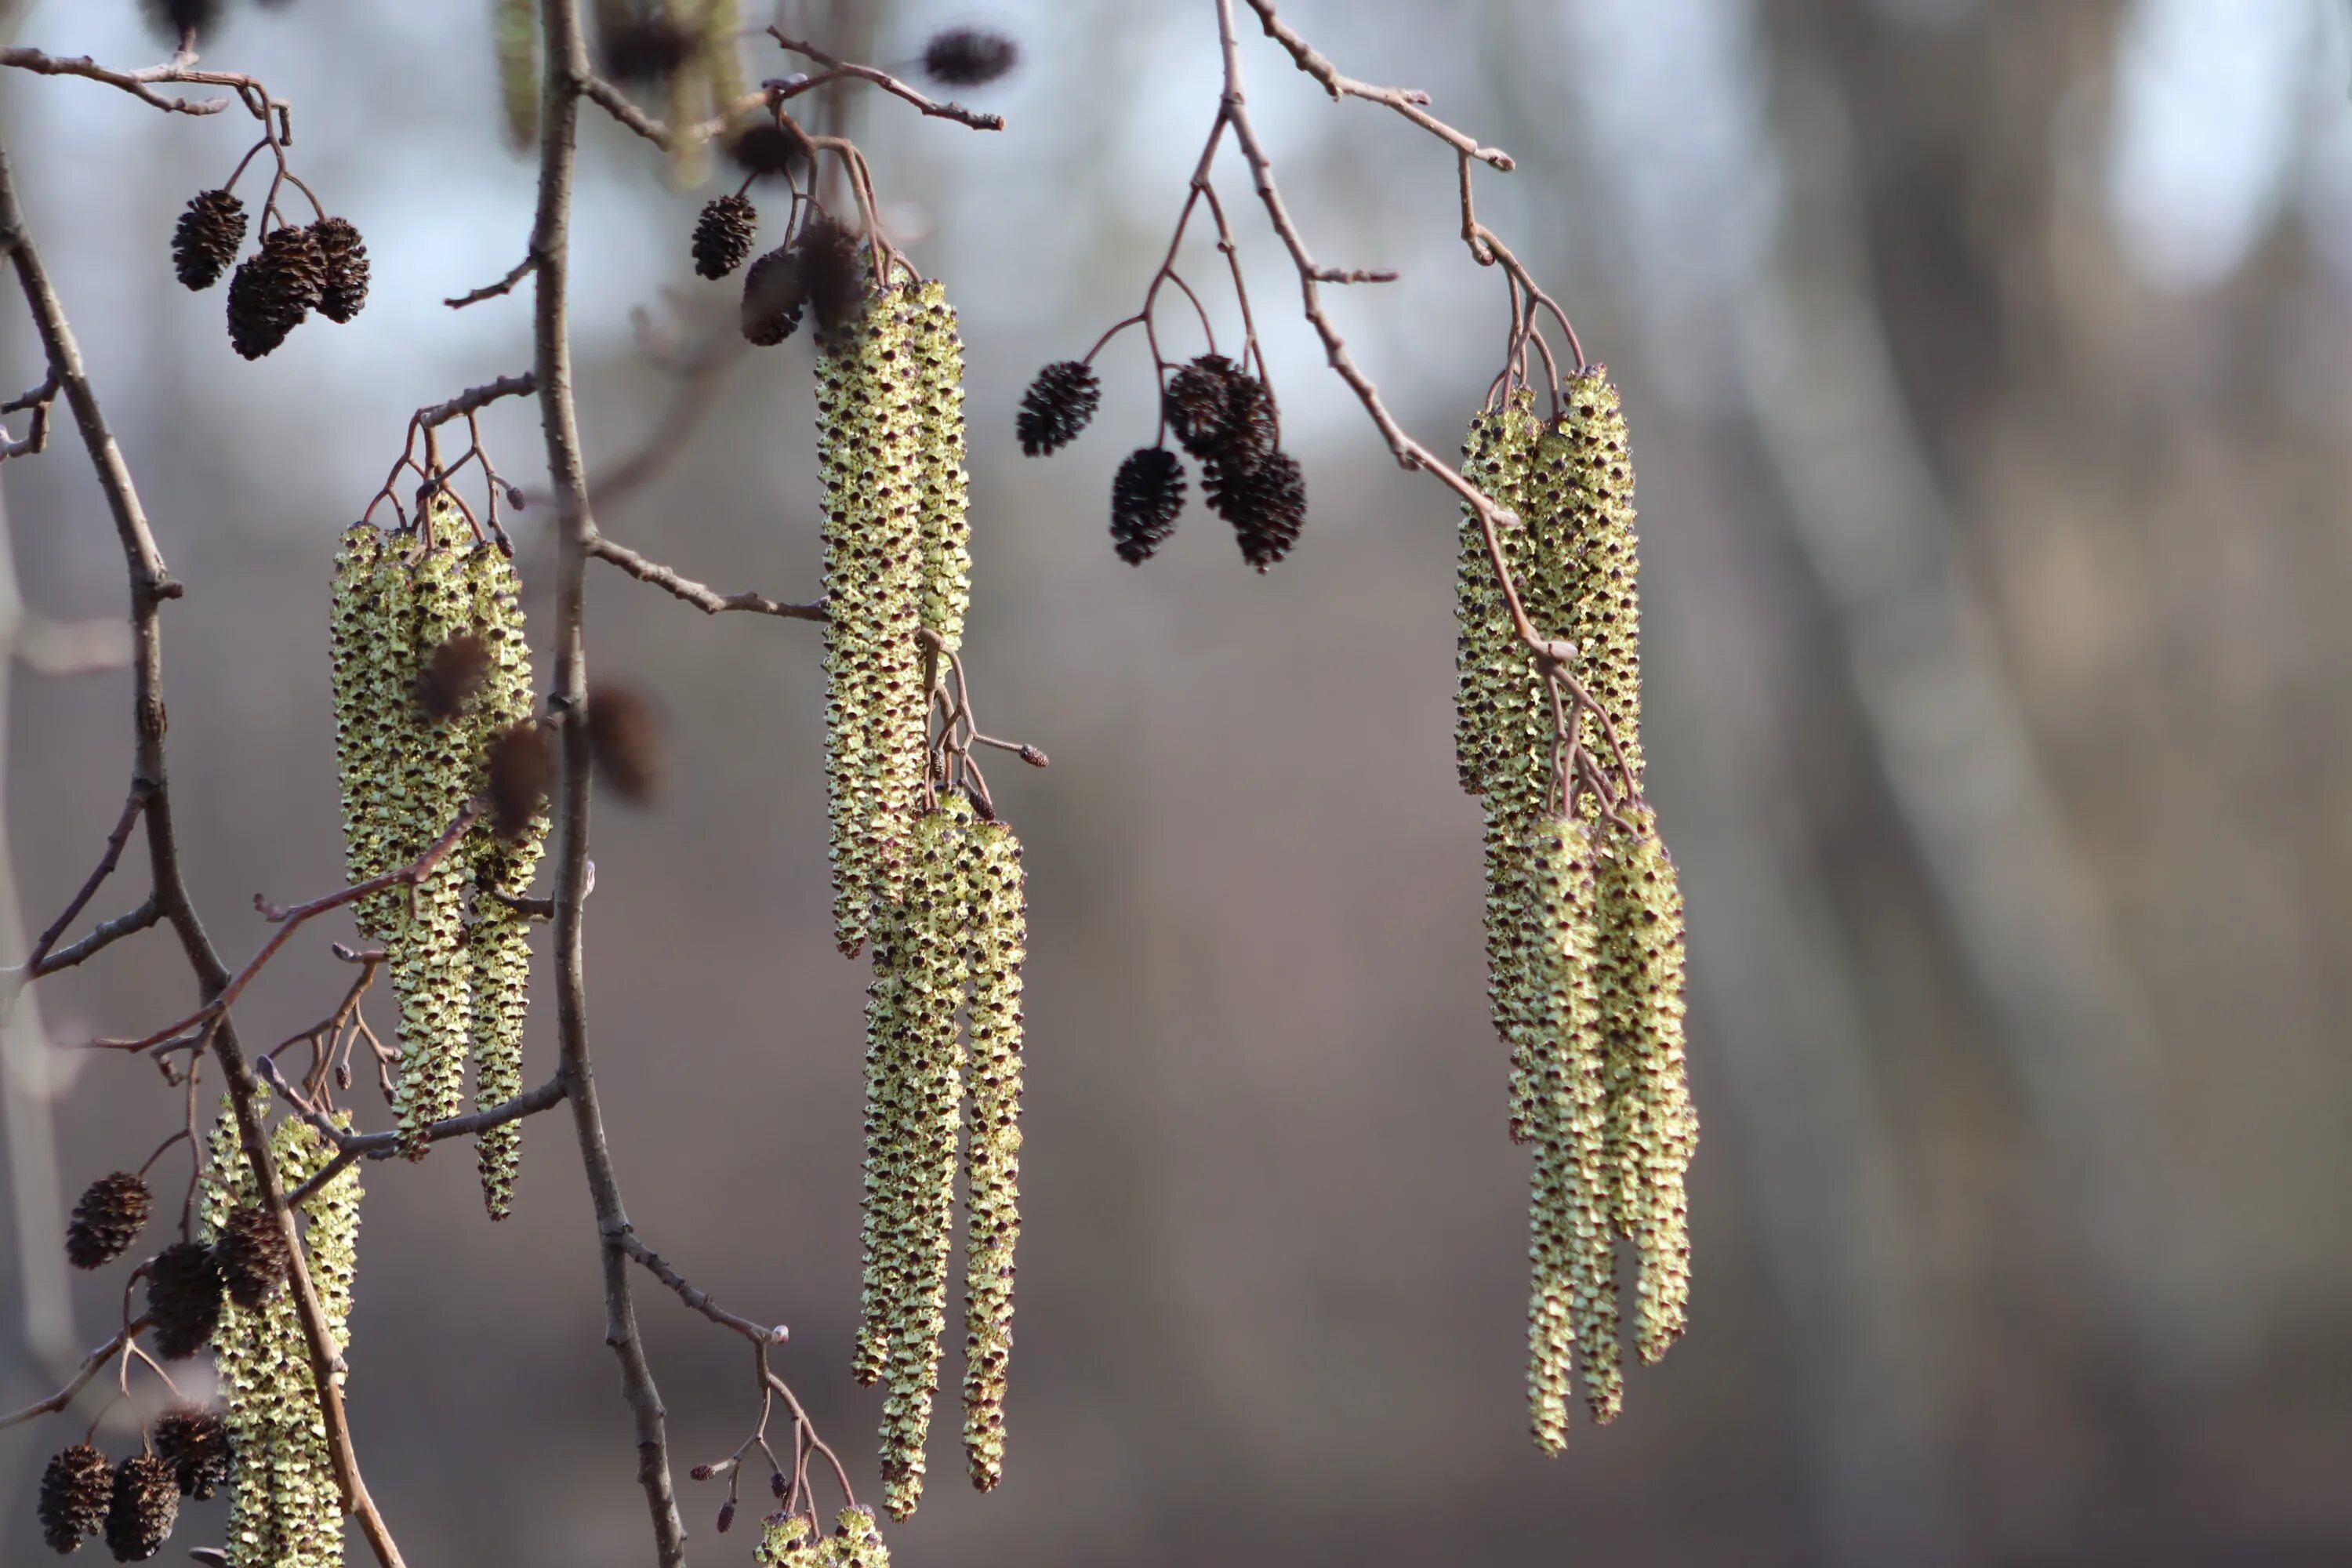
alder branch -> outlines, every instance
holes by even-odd
[[[124,847],[149,799],[149,792],[134,786],[129,794],[116,825],[108,836],[100,861],[66,908],[42,933],[28,956],[23,973],[34,978],[46,972],[44,965],[52,949],[115,869]]]
[[[782,1344],[789,1340],[789,1330],[783,1325],[762,1325],[720,1308],[708,1292],[694,1286],[631,1231],[625,1228],[617,1236],[617,1243],[625,1253],[678,1295],[687,1306],[719,1325],[728,1328],[757,1345]]]
[[[806,41],[789,37],[773,25],[766,30],[786,50],[805,57],[822,68],[824,73],[793,81],[773,81],[764,84],[777,104],[835,79],[853,79],[869,82],[907,101],[926,116],[947,119],[976,130],[990,131],[1003,130],[1005,122],[1001,115],[972,110],[954,103],[933,100],[894,76],[877,68],[839,59]]]
[[[509,396],[529,396],[537,389],[533,373],[528,371],[500,377],[495,382],[471,388],[442,404],[417,410],[413,421],[419,428],[432,428],[474,414],[490,404]]]
[[[181,593],[166,570],[129,470],[85,371],[78,343],[24,221],[4,145],[0,141],[0,251],[13,266],[50,368],[59,382],[106,500],[125,559],[131,603],[133,752],[131,795],[143,800],[153,900],[177,937],[201,994],[209,1001],[231,978],[210,941],[186,888],[178,851],[165,763],[160,606]],[[402,1555],[366,1488],[351,1437],[332,1340],[284,1194],[257,1102],[257,1085],[232,1023],[224,1016],[211,1037],[262,1208],[278,1227],[289,1253],[289,1287],[311,1369],[331,1461],[346,1511],[356,1515],[380,1568],[404,1568]],[[247,100],[265,121],[273,105],[255,86]]]
[[[71,1379],[57,1392],[21,1409],[0,1416],[1,1431],[47,1415],[60,1412],[69,1406],[76,1396],[152,1321],[144,1316],[123,1325],[108,1342],[89,1354]]]
[[[495,1127],[549,1110],[565,1098],[565,1085],[559,1076],[498,1105],[428,1124],[416,1138],[404,1142],[398,1130],[370,1133],[354,1133],[336,1126],[322,1111],[297,1099],[283,1074],[272,1063],[263,1068],[263,1075],[287,1089],[297,1114],[338,1149],[331,1162],[287,1195],[289,1205],[299,1206],[353,1163],[389,1159],[415,1142],[431,1142],[473,1136]]]
[[[552,920],[560,1068],[597,1225],[606,1313],[606,1342],[614,1352],[636,1440],[639,1483],[645,1494],[660,1568],[678,1568],[685,1562],[685,1535],[671,1476],[665,1412],[638,1331],[626,1252],[620,1241],[629,1226],[602,1117],[587,1035],[583,923],[588,867],[591,747],[586,725],[585,567],[594,530],[578,426],[568,321],[569,237],[581,100],[595,90],[577,0],[543,0],[541,9],[543,67],[538,202],[528,252],[534,264],[534,371],[557,520],[556,670],[548,706],[558,725],[561,761]],[[598,99],[599,105],[621,117],[615,104]]]
[[[587,553],[614,564],[638,580],[659,587],[711,616],[726,611],[746,611],[795,619],[824,621],[827,610],[823,599],[806,603],[779,602],[750,591],[725,595],[604,536],[601,532],[591,532],[586,542]]]
[[[478,288],[462,296],[445,299],[444,304],[452,309],[460,309],[509,293],[530,273],[535,266],[535,260],[528,255],[497,282]]]
[[[1414,89],[1377,86],[1345,76],[1299,34],[1279,19],[1271,0],[1247,0],[1267,35],[1290,53],[1298,68],[1322,84],[1333,100],[1351,97],[1388,106],[1416,125],[1436,136],[1462,153],[1507,173],[1516,166],[1511,155],[1498,148],[1486,147],[1427,111],[1429,94]],[[1223,14],[1228,37],[1232,34],[1230,12]],[[1228,88],[1236,85],[1229,74]]]
[[[96,925],[84,938],[43,957],[39,963],[23,972],[26,977],[37,979],[79,964],[117,941],[156,925],[163,920],[163,912],[152,895],[131,911]]]
[[[186,55],[169,64],[131,71],[117,71],[101,66],[89,57],[54,57],[32,47],[0,47],[0,65],[42,75],[79,77],[117,88],[159,110],[194,116],[207,116],[219,113],[229,106],[228,99],[193,100],[157,93],[152,84],[167,83],[227,87],[244,93],[263,91],[258,82],[247,75],[187,69],[181,62],[194,58]]]

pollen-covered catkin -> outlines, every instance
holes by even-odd
[[[1644,808],[1633,818],[1637,834],[1618,833],[1601,868],[1600,890],[1604,925],[1601,976],[1608,1075],[1606,1136],[1614,1230],[1634,1241],[1639,1258],[1637,1343],[1645,1363],[1659,1361],[1685,1330],[1689,1273],[1685,1180],[1698,1132],[1685,1074],[1683,906],[1675,868],[1656,831],[1654,815]]]
[[[1484,531],[1475,510],[1465,503],[1459,530],[1457,564],[1457,676],[1455,751],[1458,780],[1467,794],[1484,795],[1499,760],[1524,748],[1527,739],[1496,707],[1497,700],[1515,689],[1524,656],[1514,645],[1515,631],[1486,545]],[[1496,506],[1516,512],[1533,451],[1535,434],[1531,395],[1513,393],[1500,408],[1481,411],[1470,421],[1463,449],[1463,476]],[[1526,537],[1521,530],[1501,529],[1496,535],[1507,563],[1517,576]]]
[[[230,1568],[338,1568],[342,1557],[342,1515],[307,1347],[291,1293],[280,1291],[256,1309],[229,1308],[215,1338],[215,1355],[233,1462],[226,1552]],[[334,1177],[310,1201],[302,1250],[336,1351],[347,1349],[361,1191],[355,1165]],[[217,1236],[231,1214],[256,1202],[255,1184],[239,1142],[233,1111],[225,1100],[210,1140],[199,1215],[206,1233]],[[275,1130],[270,1140],[283,1184],[289,1190],[324,1167],[333,1152],[308,1124],[289,1117]]]
[[[920,436],[919,502],[921,516],[920,622],[950,651],[960,647],[970,596],[971,557],[967,485],[962,353],[956,312],[946,301],[943,286],[934,279],[913,289],[909,294],[910,344],[917,366]]]
[[[406,573],[379,528],[362,521],[342,532],[336,563],[331,612],[331,663],[348,879],[355,883],[381,875],[394,864],[394,797],[397,749],[404,735],[406,706],[398,685],[398,668],[406,657]],[[362,933],[379,942],[387,939],[397,894],[379,891],[358,901],[353,913]]]
[[[856,953],[866,940],[872,905],[901,897],[910,827],[923,766],[925,727],[919,648],[923,458],[920,381],[910,348],[906,289],[895,287],[876,290],[860,315],[829,341],[818,370],[819,453],[825,490],[825,545],[828,801],[835,875],[836,942],[845,954]]]
[[[1570,382],[1563,443],[1568,461],[1566,501],[1575,516],[1572,580],[1565,586],[1570,618],[1563,631],[1578,644],[1577,677],[1612,719],[1616,742],[1638,785],[1643,766],[1639,733],[1640,686],[1638,562],[1633,475],[1621,400],[1603,366],[1596,364]],[[1592,716],[1586,714],[1580,746],[1606,769],[1617,764],[1617,752]]]
[[[918,823],[904,904],[889,940],[888,960],[901,976],[898,1024],[906,1035],[907,1068],[902,1077],[902,1146],[906,1166],[898,1287],[888,1306],[889,1357],[881,1434],[885,1506],[895,1519],[909,1517],[920,1500],[926,1471],[925,1447],[936,1394],[946,1310],[963,1091],[962,1048],[958,1027],[969,971],[967,942],[971,899],[964,879],[961,841],[971,826],[971,808],[962,795],[953,795]]]
[[[471,967],[465,942],[464,918],[469,868],[463,851],[454,850],[441,858],[395,904],[386,946],[399,998],[403,1049],[395,1083],[395,1110],[404,1154],[420,1159],[425,1151],[425,1128],[457,1112],[460,1105],[472,1011]],[[425,714],[414,679],[404,697],[395,811],[395,866],[420,857],[450,826],[477,784],[479,758],[466,712],[436,720]],[[414,606],[409,634],[410,668],[420,673],[436,648],[473,631],[473,600],[462,558],[445,542],[458,522],[453,509],[438,511],[435,540],[420,545],[408,574]]]
[[[464,845],[474,888],[473,920],[466,936],[472,984],[471,1041],[476,1066],[475,1106],[486,1110],[513,1098],[521,1089],[523,1033],[529,1006],[530,920],[496,895],[526,893],[542,851],[550,820],[543,809],[531,816],[519,836],[503,836],[489,818],[474,824]],[[475,623],[488,653],[488,672],[469,719],[472,788],[487,784],[487,753],[495,736],[530,719],[533,703],[531,673],[517,573],[502,552],[485,545],[467,558]],[[485,1205],[494,1221],[510,1213],[523,1123],[517,1120],[486,1130],[476,1140]]]
[[[1020,1119],[1023,1087],[1023,967],[1025,961],[1026,910],[1020,843],[1008,826],[979,823],[964,835],[961,849],[965,891],[971,903],[966,950],[972,984],[969,1011],[970,1131],[968,1140],[964,1447],[972,1484],[990,1490],[1002,1480],[1004,1447],[1004,1409],[1013,1310],[1014,1256],[1019,1236],[1018,1181],[1023,1138]]]
[[[1533,1436],[1544,1451],[1558,1452],[1565,1441],[1571,1347],[1582,1357],[1586,1400],[1597,1422],[1613,1419],[1622,1400],[1622,1375],[1616,1351],[1617,1314],[1602,1156],[1601,1011],[1596,960],[1600,942],[1595,861],[1585,829],[1576,820],[1549,816],[1536,832],[1531,889],[1538,924],[1533,955],[1542,1035],[1534,1055],[1531,1101],[1535,1153],[1530,1214],[1529,1389]]]

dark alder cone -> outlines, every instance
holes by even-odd
[[[1194,456],[1218,464],[1228,475],[1238,476],[1255,470],[1274,449],[1276,434],[1272,399],[1262,381],[1244,372],[1223,356],[1213,353],[1201,356],[1171,375],[1163,394],[1163,411],[1171,430],[1183,447]]]
[[[173,250],[175,271],[183,285],[193,291],[209,289],[226,274],[242,243],[248,225],[242,202],[227,190],[206,190],[191,198],[180,216],[173,235]]]
[[[1118,554],[1133,566],[1142,564],[1172,532],[1183,501],[1186,486],[1183,466],[1174,453],[1157,446],[1135,450],[1122,463],[1115,477],[1112,491],[1110,531]]]
[[[662,723],[655,702],[642,692],[626,685],[598,684],[588,690],[588,718],[593,757],[598,776],[624,799],[639,804],[649,802],[660,792],[663,770]]]
[[[326,216],[310,226],[309,232],[319,251],[322,266],[320,296],[316,307],[320,314],[338,323],[349,322],[365,306],[370,279],[370,266],[365,246],[357,227],[341,216]]]
[[[1299,538],[1307,510],[1303,472],[1295,458],[1277,449],[1254,471],[1239,478],[1213,470],[1204,483],[1219,513],[1234,526],[1244,559],[1262,574],[1289,554]]]
[[[173,1466],[158,1457],[143,1453],[126,1459],[116,1470],[103,1531],[107,1543],[117,1562],[139,1562],[154,1556],[175,1523],[180,1494]]]
[[[1018,63],[1019,47],[1013,38],[996,32],[970,27],[955,27],[935,34],[927,43],[923,56],[923,69],[933,80],[961,88],[991,82],[1007,74]]]
[[[1016,432],[1026,456],[1048,455],[1069,444],[1086,428],[1100,404],[1100,383],[1089,366],[1080,362],[1066,361],[1045,364],[1025,392],[1016,421]]]
[[[307,229],[282,227],[265,237],[259,252],[238,266],[230,281],[227,313],[230,339],[237,353],[248,360],[260,358],[278,347],[322,297],[325,268],[315,240]]]
[[[211,1249],[202,1244],[184,1241],[167,1247],[151,1262],[148,1281],[148,1310],[152,1321],[154,1352],[165,1360],[181,1360],[195,1354],[211,1340],[220,1320],[223,1300],[223,1279]]]
[[[751,250],[756,237],[757,213],[752,204],[741,195],[730,194],[714,198],[702,208],[692,235],[691,248],[698,275],[714,280],[728,276],[740,267]]]
[[[184,34],[206,32],[219,22],[225,9],[225,0],[142,0],[142,6],[151,28],[167,43],[176,43]]]
[[[599,27],[599,46],[604,63],[604,74],[616,81],[639,87],[663,83],[692,57],[699,44],[694,32],[664,14],[646,17],[617,16]],[[600,15],[612,8],[599,6]]]
[[[807,165],[811,155],[809,145],[802,136],[770,119],[754,119],[726,139],[724,146],[730,159],[747,174],[761,176],[793,172]]]
[[[1201,356],[1172,374],[1163,390],[1163,412],[1171,432],[1184,449],[1197,458],[1211,458],[1223,440],[1230,390],[1238,368],[1223,355],[1212,353]]]
[[[834,338],[863,311],[870,289],[869,270],[859,257],[856,237],[832,218],[821,213],[803,226],[796,248],[809,307],[814,314],[821,341]]]
[[[493,828],[499,837],[510,842],[521,839],[546,804],[558,770],[552,736],[532,723],[518,723],[496,736],[488,747],[488,775]]]
[[[188,1406],[167,1411],[158,1419],[153,1432],[156,1453],[173,1467],[179,1493],[199,1501],[210,1499],[227,1479],[233,1456],[225,1424],[219,1415]]]
[[[152,1208],[149,1190],[138,1175],[118,1171],[95,1181],[76,1204],[67,1232],[67,1252],[69,1262],[78,1268],[95,1269],[121,1256],[137,1237]]]
[[[40,1484],[37,1512],[47,1543],[60,1554],[76,1551],[84,1539],[99,1533],[104,1523],[112,1489],[111,1469],[101,1451],[87,1444],[76,1444],[50,1458]]]
[[[460,633],[436,647],[418,677],[417,705],[428,719],[438,721],[455,717],[479,689],[488,670],[489,655],[482,637],[473,633]]]
[[[741,331],[747,340],[757,346],[777,346],[788,339],[799,327],[808,294],[797,248],[782,247],[760,257],[746,272],[740,320]]]
[[[289,1255],[281,1229],[261,1209],[247,1206],[230,1212],[215,1248],[215,1261],[228,1297],[240,1310],[256,1310],[285,1282],[289,1268]]]

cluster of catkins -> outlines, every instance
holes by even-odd
[[[343,1515],[320,1405],[320,1392],[292,1294],[281,1289],[252,1300],[233,1294],[213,1335],[214,1360],[225,1410],[231,1504],[226,1547],[227,1568],[337,1568],[342,1561]],[[309,1199],[302,1242],[306,1265],[337,1355],[348,1348],[362,1191],[355,1163],[339,1173]],[[234,1234],[241,1215],[257,1214],[255,1179],[242,1153],[233,1114],[226,1101],[213,1132],[200,1201],[200,1221],[215,1241]],[[306,1121],[289,1116],[276,1127],[270,1141],[280,1180],[289,1192],[316,1174],[332,1159],[334,1149]]]
[[[839,1511],[835,1531],[824,1536],[814,1535],[809,1516],[799,1512],[772,1514],[763,1522],[762,1539],[753,1552],[755,1562],[768,1568],[888,1568],[890,1558],[871,1510],[853,1505]]]
[[[257,359],[275,351],[312,310],[338,323],[350,321],[365,305],[371,273],[366,248],[357,228],[342,216],[321,216],[307,227],[282,224],[265,234],[257,252],[236,265],[228,290],[227,322],[231,344],[245,359]],[[172,245],[178,280],[193,291],[212,288],[235,262],[248,227],[243,203],[227,188],[203,191],[188,202],[177,223]]]
[[[889,1512],[903,1519],[919,1500],[944,1328],[953,1206],[964,1102],[970,1093],[965,1445],[973,1483],[986,1490],[1001,1478],[1017,1208],[1024,903],[1017,838],[954,789],[939,797],[929,772],[928,715],[936,659],[961,643],[970,577],[960,339],[940,284],[900,280],[871,293],[855,317],[824,338],[817,373],[827,606],[827,760],[837,943],[846,955],[870,949],[863,1320],[855,1363],[859,1381],[886,1384],[882,1462]]]
[[[1301,465],[1279,447],[1279,422],[1273,397],[1263,379],[1213,352],[1197,358],[1168,376],[1161,395],[1164,431],[1202,465],[1202,493],[1212,508],[1234,528],[1244,559],[1262,574],[1287,556],[1300,537],[1306,515],[1306,493]],[[1163,443],[1135,450],[1122,462],[1114,478],[1109,531],[1120,559],[1139,566],[1172,535],[1188,485],[1182,461],[1165,447]],[[1068,360],[1045,365],[1025,392],[1015,431],[1027,456],[1049,455],[1076,439],[1090,422],[1100,403],[1100,382],[1088,363]]]
[[[1486,805],[1486,937],[1492,1017],[1510,1049],[1510,1128],[1514,1140],[1534,1145],[1528,1384],[1534,1439],[1549,1453],[1565,1445],[1570,1362],[1580,1356],[1586,1401],[1596,1421],[1610,1421],[1622,1404],[1613,1243],[1628,1238],[1638,1254],[1636,1341],[1643,1362],[1657,1362],[1683,1331],[1689,1281],[1684,1177],[1699,1132],[1684,1074],[1684,910],[1674,863],[1637,789],[1604,812],[1596,795],[1555,778],[1554,709],[1510,616],[1475,511],[1465,507],[1459,562],[1456,761],[1462,784]],[[1575,642],[1573,674],[1609,717],[1581,711],[1574,744],[1605,778],[1640,780],[1637,566],[1633,475],[1618,394],[1597,365],[1569,382],[1563,416],[1540,422],[1523,389],[1473,418],[1465,443],[1464,474],[1486,497],[1520,520],[1496,533],[1528,619],[1539,635]]]
[[[520,776],[544,783],[544,737],[533,726],[530,669],[515,569],[500,549],[476,542],[446,496],[432,498],[414,531],[387,532],[363,521],[343,532],[335,569],[331,617],[332,678],[349,877],[358,883],[411,865],[449,829],[467,803],[488,789],[494,807],[410,887],[396,883],[359,901],[354,911],[362,932],[384,945],[399,1004],[402,1047],[394,1093],[397,1120],[410,1157],[422,1157],[426,1127],[458,1112],[467,1057],[475,1059],[477,1106],[494,1107],[519,1092],[529,967],[529,918],[506,900],[528,889],[549,827],[541,792],[510,787]],[[520,1121],[505,1122],[478,1135],[484,1199],[493,1219],[509,1213],[520,1150]]]

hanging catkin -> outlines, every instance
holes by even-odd
[[[836,942],[845,954],[855,954],[866,940],[873,904],[897,902],[903,892],[908,830],[921,778],[926,721],[919,651],[923,446],[921,380],[910,348],[907,290],[895,287],[877,290],[860,315],[829,342],[818,365],[819,456],[824,485],[828,801],[835,879]]]
[[[406,634],[408,591],[406,572],[380,530],[364,521],[346,530],[341,539],[334,576],[331,622],[331,671],[348,879],[354,882],[372,879],[393,868],[398,831],[394,819],[397,761],[406,728],[407,699],[401,684],[409,658]],[[396,891],[383,891],[361,900],[353,911],[362,932],[375,941],[387,940],[398,902]]]
[[[1568,502],[1575,516],[1573,571],[1568,588],[1570,619],[1563,631],[1578,644],[1577,678],[1612,716],[1616,741],[1638,786],[1643,768],[1640,739],[1640,613],[1633,476],[1620,395],[1601,364],[1571,379],[1565,390],[1570,405],[1561,438],[1569,463]],[[1617,766],[1617,753],[1596,721],[1586,715],[1581,747],[1604,770]]]
[[[342,1558],[342,1513],[306,1343],[291,1291],[279,1291],[251,1310],[230,1305],[215,1337],[215,1355],[233,1459],[227,1549],[230,1568],[337,1568]],[[348,1346],[361,1190],[355,1164],[331,1180],[309,1203],[303,1250],[331,1342],[339,1354]],[[257,1190],[226,1100],[210,1140],[199,1215],[206,1236],[218,1237],[233,1212],[257,1204]],[[324,1167],[333,1152],[308,1124],[289,1117],[274,1131],[270,1141],[282,1184],[289,1191]]]
[[[526,892],[541,854],[550,821],[543,810],[532,816],[518,837],[501,837],[492,820],[476,822],[464,845],[473,885],[473,913],[466,942],[472,982],[471,1041],[476,1066],[475,1106],[486,1110],[513,1098],[520,1090],[523,1034],[529,1006],[530,919],[496,895]],[[533,700],[530,658],[516,570],[501,551],[483,545],[466,560],[476,626],[486,652],[484,685],[467,717],[471,789],[486,784],[486,758],[494,736],[531,718]],[[486,1207],[494,1221],[510,1213],[523,1123],[514,1121],[487,1130],[477,1138],[478,1157]]]
[[[460,1105],[472,1011],[471,969],[463,926],[469,870],[467,856],[455,849],[442,857],[396,904],[386,945],[399,998],[403,1049],[395,1086],[395,1110],[405,1154],[419,1159],[427,1148],[423,1131],[432,1122],[456,1114]],[[447,544],[460,521],[445,500],[430,514],[432,539],[418,542],[408,576],[415,614],[407,643],[412,679],[404,698],[397,779],[395,865],[417,858],[446,831],[475,786],[479,751],[463,713],[435,719],[423,703],[425,671],[437,651],[459,637],[474,636],[473,600],[463,561]]]
[[[945,1321],[963,1087],[962,1049],[957,1026],[968,976],[967,933],[971,899],[963,877],[961,846],[972,812],[960,795],[918,824],[905,900],[877,958],[877,970],[886,961],[899,975],[898,1026],[904,1032],[907,1066],[901,1076],[900,1142],[905,1170],[897,1287],[887,1305],[889,1356],[882,1430],[885,1505],[895,1519],[909,1516],[920,1500],[926,1470],[925,1446],[936,1393]]]
[[[960,647],[969,603],[971,568],[961,351],[955,310],[946,301],[943,286],[934,279],[914,288],[910,302],[912,350],[918,368],[921,438],[919,488],[921,511],[920,621],[950,652]]]
[[[1600,940],[1594,858],[1585,831],[1576,820],[1552,816],[1538,830],[1533,887],[1539,921],[1534,963],[1540,991],[1541,1041],[1534,1055],[1531,1102],[1535,1168],[1530,1210],[1529,1393],[1534,1439],[1546,1452],[1558,1452],[1565,1443],[1571,1348],[1581,1352],[1588,1403],[1597,1422],[1615,1415],[1622,1395],[1603,1144],[1601,1010],[1596,965]]]
[[[977,1489],[990,1490],[1002,1479],[1004,1446],[1004,1407],[1013,1309],[1014,1256],[1020,1231],[1018,1188],[1022,1135],[1023,966],[1025,961],[1026,913],[1020,842],[1002,823],[982,823],[963,835],[963,882],[971,904],[967,952],[973,984],[969,1011],[971,1121],[968,1146],[964,1443],[971,1479]]]
[[[524,151],[537,140],[540,89],[538,57],[540,25],[537,0],[493,0],[492,32],[506,140],[512,150]]]

